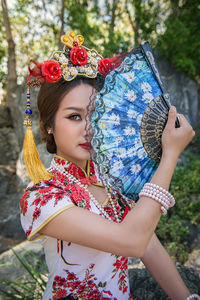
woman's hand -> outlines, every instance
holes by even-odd
[[[162,148],[163,156],[179,158],[178,157],[180,154],[189,143],[192,139],[194,137],[195,133],[193,129],[186,119],[183,114],[177,115],[176,108],[173,106],[171,106],[169,111],[167,124],[163,132],[161,142],[162,140]],[[180,128],[175,128],[175,122],[178,115],[178,117],[180,125]]]

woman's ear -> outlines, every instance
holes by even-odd
[[[52,134],[53,132],[51,128],[47,128],[47,132],[48,134]]]

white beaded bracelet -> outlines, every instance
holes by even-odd
[[[197,294],[193,294],[189,296],[189,298],[188,296],[186,300],[192,300],[192,299],[196,300],[200,300],[200,296]]]
[[[172,194],[170,193],[165,189],[155,184],[151,183],[147,183],[144,185],[152,187],[157,188],[169,198],[170,202],[170,207],[173,207],[175,204],[175,200]]]
[[[161,187],[155,184],[151,183],[146,183],[139,194],[139,196],[145,196],[149,197],[153,199],[161,204],[161,208],[162,214],[167,214],[167,210],[175,204],[175,200],[174,198],[168,191]]]
[[[161,204],[161,212],[162,210],[163,214],[166,214],[168,209],[170,206],[170,202],[166,199],[164,199],[164,195],[162,198],[162,195],[158,194],[157,194],[154,192],[150,190],[144,188],[140,193],[139,196],[146,196],[151,198],[157,201]]]

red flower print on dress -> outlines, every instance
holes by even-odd
[[[67,295],[67,294],[66,290],[62,289],[60,289],[60,291],[59,289],[53,297],[53,300],[56,300],[60,298],[68,296]]]
[[[51,193],[52,187],[41,187],[43,188],[39,188],[38,191],[39,194],[48,194],[50,191]],[[49,184],[49,182],[46,183]]]
[[[100,293],[98,289],[96,289],[94,290],[88,294],[88,299],[102,299],[104,298],[99,298],[99,295]]]
[[[37,197],[32,204],[32,205],[36,205],[36,206],[40,204],[41,200],[41,198],[39,197]]]
[[[123,214],[122,219],[123,221],[124,219],[130,210],[130,209],[127,205],[126,207]]]
[[[22,198],[21,196],[20,202],[20,206],[22,214],[25,215],[27,211],[28,203],[27,198],[29,194],[27,191],[23,196]]]
[[[58,201],[62,200],[64,198],[65,194],[64,195],[63,191],[61,191],[57,193],[56,192],[54,196],[55,198],[54,206],[57,205]]]
[[[124,257],[120,257],[122,258],[116,260],[116,262],[112,265],[115,266],[117,270],[122,270],[122,271],[127,269],[128,267],[128,258]]]
[[[66,291],[67,295],[71,295],[70,294],[76,298],[81,299],[87,300],[102,299],[108,299],[108,296],[112,298],[112,294],[110,291],[104,290],[107,283],[107,282],[101,283],[103,282],[96,283],[97,279],[94,274],[92,274],[93,269],[95,266],[94,264],[90,264],[88,268],[86,269],[85,273],[85,277],[81,282],[78,278],[73,272],[69,272],[68,270],[65,270],[67,277],[62,279],[59,275],[54,277],[53,285],[52,285],[54,297],[56,297],[52,299],[56,299],[57,292],[62,288],[66,287]]]
[[[34,212],[33,215],[33,221],[39,217],[41,213],[41,210],[40,209],[36,207]]]
[[[104,207],[104,209],[110,216],[114,222],[116,222],[116,218],[115,213],[112,206],[111,205],[110,201],[108,201]],[[122,209],[119,204],[113,196],[114,195],[111,195],[113,202],[115,206],[116,211],[118,215],[119,219],[121,219],[122,215]]]
[[[54,280],[57,282],[59,281],[61,277],[59,276],[55,276]]]
[[[42,200],[40,203],[41,206],[43,206],[47,204],[52,198],[52,195],[51,194],[47,195],[49,194],[45,195],[43,195]]]
[[[119,290],[123,292],[123,294],[127,292],[128,288],[128,279],[127,275],[128,263],[128,258],[120,256],[113,255],[116,257],[116,262],[112,265],[116,268],[112,271],[114,274],[112,276],[113,279],[118,273],[119,278],[118,282],[119,288]]]
[[[69,173],[78,179],[80,179],[86,176],[85,175],[85,174],[81,168],[76,165],[75,165],[72,163],[70,163],[67,167],[67,172]]]
[[[69,186],[69,189],[71,193],[69,196],[72,201],[76,205],[80,207],[83,207],[89,210],[90,208],[90,198],[88,193],[85,189],[81,187],[77,184],[74,184]]]
[[[59,157],[54,157],[54,159],[58,164],[65,165],[66,163],[67,162],[63,159],[57,158]]]
[[[32,230],[32,224],[26,232],[26,236],[27,238],[30,234]]]

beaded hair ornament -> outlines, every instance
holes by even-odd
[[[115,59],[104,59],[93,49],[89,49],[83,46],[84,38],[82,35],[77,35],[71,30],[61,37],[61,42],[64,44],[63,51],[55,51],[49,60],[42,63],[33,60],[29,61],[35,65],[32,69],[29,65],[29,75],[27,81],[27,95],[26,116],[24,120],[24,123],[27,127],[24,140],[24,159],[28,175],[35,184],[43,180],[49,180],[52,176],[45,168],[40,160],[31,128],[32,126],[31,116],[32,112],[30,105],[30,88],[39,87],[44,81],[52,83],[59,81],[62,76],[64,80],[69,81],[73,80],[77,76],[84,76],[90,78],[96,78],[98,74],[105,76],[114,66]]]

